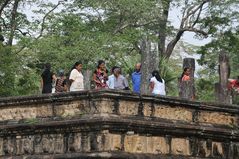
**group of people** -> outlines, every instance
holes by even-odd
[[[41,76],[42,77],[41,82],[42,93],[52,93],[52,87],[53,89],[52,83],[55,83],[55,93],[59,92],[78,91],[84,90],[84,77],[82,73],[82,63],[78,60],[73,66],[68,77],[66,77],[64,71],[60,70],[57,77],[54,73],[51,72],[51,67],[49,63],[45,65],[45,69]],[[92,80],[95,86],[95,89],[103,89],[101,88],[110,89],[114,89],[129,90],[129,84],[127,78],[123,76],[121,72],[121,68],[117,66],[111,68],[110,73],[106,68],[104,60],[99,60],[96,68],[93,74]],[[166,95],[165,86],[165,81],[160,77],[159,71],[156,70],[152,72],[152,76],[149,82],[150,92],[156,95]],[[135,66],[135,71],[131,74],[133,92],[140,94],[141,76],[141,64],[137,63]],[[178,82],[188,81],[192,80],[190,79],[191,72],[190,68],[184,68],[183,72]],[[239,93],[239,77],[234,80],[229,80],[228,90],[233,89]],[[192,95],[192,99],[195,99],[194,95]]]
[[[55,92],[57,93],[59,92],[78,91],[84,90],[84,77],[82,73],[82,62],[77,61],[73,66],[68,77],[66,77],[64,71],[60,70],[58,73],[58,77],[53,73],[51,71],[51,66],[49,63],[45,64],[45,68],[41,76],[41,83],[42,93],[52,93],[52,89],[53,87],[52,83],[55,83]],[[95,86],[95,89],[111,89],[126,90],[130,90],[129,85],[127,78],[123,76],[121,72],[121,68],[117,66],[111,68],[110,73],[106,68],[105,62],[103,60],[99,60],[96,68],[93,74],[92,80]],[[165,81],[161,77],[158,70],[157,72],[156,70],[152,72],[152,77],[149,84],[151,93],[157,95],[166,95],[165,86]],[[141,64],[137,63],[135,66],[135,70],[132,74],[132,80],[133,92],[140,94],[141,76]]]

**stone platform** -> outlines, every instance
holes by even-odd
[[[0,154],[1,158],[32,159],[50,159],[54,158],[58,159],[68,158],[93,159],[184,159],[239,159],[239,107],[235,105],[225,105],[218,103],[207,103],[183,100],[178,98],[153,96],[140,96],[131,92],[107,90],[102,90],[98,91],[87,91],[44,95],[7,98],[0,98]]]

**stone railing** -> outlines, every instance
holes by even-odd
[[[224,105],[217,103],[206,103],[182,100],[177,98],[167,97],[141,96],[129,92],[106,90],[99,91],[88,91],[24,97],[4,98],[0,99],[0,120],[1,124],[0,135],[0,155],[8,157],[37,158],[151,158],[198,158],[220,158],[237,159],[239,155],[239,132],[238,128],[239,120],[239,107],[235,105]]]

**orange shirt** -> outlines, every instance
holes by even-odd
[[[186,75],[185,74],[182,78],[182,81],[189,81],[190,80],[190,76]]]

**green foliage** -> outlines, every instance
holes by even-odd
[[[24,123],[29,124],[38,124],[39,123],[39,119],[35,118],[28,118],[30,119],[26,119],[24,122]]]
[[[159,71],[161,76],[164,80],[166,85],[166,91],[168,96],[178,96],[178,78],[180,75],[182,67],[178,64],[176,59],[173,59],[161,58],[159,64]]]
[[[17,44],[13,46],[1,47],[0,80],[0,96],[35,94],[39,93],[40,76],[43,64],[49,61],[52,65],[54,73],[59,69],[64,69],[67,73],[74,63],[79,60],[84,62],[84,70],[89,69],[93,70],[96,66],[96,62],[100,59],[105,59],[108,69],[115,65],[121,66],[124,74],[128,75],[133,72],[135,63],[140,62],[140,51],[139,44],[143,36],[148,36],[154,42],[158,43],[159,39],[158,34],[162,25],[163,11],[167,10],[167,4],[170,0],[83,0],[74,0],[62,3],[60,11],[55,11],[49,12],[55,5],[55,4],[37,0],[20,1],[20,6],[17,13],[16,22],[17,27],[14,33],[14,38]],[[232,0],[224,1],[213,0],[202,10],[203,16],[197,17],[197,12],[186,22],[192,25],[194,21],[198,18],[197,29],[204,31],[214,38],[212,42],[202,47],[198,52],[201,56],[199,63],[209,70],[202,75],[212,75],[210,76],[202,77],[206,79],[196,81],[198,85],[197,90],[199,99],[207,100],[211,100],[213,83],[217,67],[217,60],[218,52],[224,49],[228,52],[231,58],[232,68],[233,71],[232,76],[239,74],[238,69],[238,59],[237,51],[239,46],[238,31],[235,31],[236,26],[232,25],[233,21],[238,21],[238,13],[235,9],[238,3]],[[159,67],[161,75],[165,80],[167,84],[167,94],[177,96],[177,78],[181,72],[181,67],[178,63],[182,63],[182,59],[161,59]],[[176,0],[170,2],[170,7],[178,7],[182,13],[186,9],[193,9],[193,7],[203,2],[199,0],[190,0],[188,1]],[[4,11],[3,17],[4,21],[8,27],[2,29],[3,34],[8,37],[11,30],[11,6],[7,6]],[[37,5],[37,9],[33,12],[38,15],[30,22],[25,13],[20,10],[26,5]],[[168,22],[164,29],[166,32],[167,40],[174,39],[177,29]],[[1,27],[3,23],[1,19],[0,23]]]
[[[18,67],[16,59],[13,54],[10,47],[3,46],[0,42],[0,60],[1,58],[0,67],[0,96],[9,96],[16,95],[15,88],[15,87],[16,69],[14,68]]]
[[[239,46],[239,31],[234,32],[229,30],[220,35],[220,37],[219,37],[208,44],[207,44],[199,49],[198,52],[201,56],[200,60],[198,60],[199,64],[200,64],[209,69],[209,74],[215,74],[217,73],[218,61],[218,57],[220,52],[223,51],[227,52],[227,53],[230,58],[231,73],[231,77],[233,77],[239,74],[238,66],[239,58],[238,52]]]

